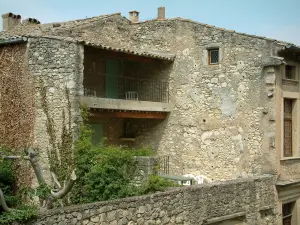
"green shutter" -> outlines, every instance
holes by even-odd
[[[103,124],[98,124],[94,123],[96,124],[90,124],[90,128],[91,128],[93,132],[92,137],[92,144],[95,146],[101,144],[102,144],[103,136],[104,138],[104,133]]]
[[[119,60],[109,59],[107,59],[106,62],[106,97],[108,98],[112,98],[116,99],[119,97],[118,94],[118,76],[120,76],[121,72],[121,64]]]

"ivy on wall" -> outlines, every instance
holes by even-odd
[[[63,123],[57,124],[52,117],[49,107],[50,104],[47,100],[47,88],[44,84],[42,80],[40,80],[40,92],[42,109],[46,116],[46,127],[50,145],[48,149],[48,156],[49,160],[50,170],[55,176],[56,181],[56,185],[64,185],[58,182],[64,182],[69,179],[70,174],[71,174],[75,167],[73,149],[73,132],[71,124],[71,109],[70,94],[67,88],[65,90],[65,99],[67,100],[67,104],[66,111],[62,110],[61,118]],[[61,132],[58,131],[57,126],[61,126]],[[67,115],[65,114],[67,110]]]
[[[0,146],[14,149],[14,154],[19,154],[19,149],[25,147],[31,146],[33,142],[33,136],[35,116],[35,98],[33,81],[28,70],[28,62],[26,57],[27,53],[26,44],[15,44],[13,45],[0,46]],[[30,167],[28,163],[18,161],[15,164],[17,181],[18,185],[28,186],[31,185],[31,176]]]
[[[15,45],[0,47],[0,122],[0,138],[1,144],[11,148],[27,147],[31,145],[33,140],[33,130],[35,117],[34,92],[34,88],[32,80],[28,70],[28,65],[26,59],[26,45],[22,44]]]

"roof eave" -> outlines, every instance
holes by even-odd
[[[0,46],[3,45],[13,44],[17,44],[27,42],[27,39],[25,38],[16,38],[14,39],[0,40]]]
[[[284,48],[287,50],[295,53],[300,54],[300,47],[292,44],[290,45],[288,45]]]
[[[176,56],[174,54],[168,53],[168,56],[164,56],[160,55],[157,53],[156,54],[151,52],[140,52],[123,48],[117,48],[109,46],[107,46],[99,44],[94,44],[89,42],[81,41],[83,42],[78,42],[86,46],[95,47],[116,52],[120,52],[122,53],[134,55],[143,57],[156,59],[161,60],[169,61],[172,62],[174,61]],[[162,54],[164,54],[163,52]]]

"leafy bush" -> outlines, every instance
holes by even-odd
[[[16,204],[16,200],[14,196],[13,195],[13,191],[15,184],[15,177],[13,171],[13,166],[12,162],[5,160],[6,161],[2,160],[0,162],[0,187],[6,197],[7,204],[10,206],[14,206]],[[0,206],[0,215],[2,212],[2,210]]]
[[[133,156],[153,156],[155,152],[147,148],[132,149],[121,146],[108,146],[103,143],[97,146],[92,146],[92,132],[89,126],[84,122],[80,125],[80,134],[75,145],[75,156],[77,180],[75,186],[72,191],[72,202],[76,204],[121,198],[149,193],[157,191],[161,191],[170,186],[174,186],[174,183],[165,180],[157,176],[151,176],[147,182],[139,186],[138,186],[132,182],[137,174],[137,163]]]
[[[33,218],[37,215],[37,211],[36,207],[32,206],[28,206],[22,205],[20,206],[11,212],[2,212],[0,215],[0,224],[3,225],[8,225],[15,221],[21,221],[23,222]]]
[[[143,184],[142,185],[140,189],[140,194],[144,194],[153,193],[159,191],[164,191],[166,188],[171,187],[177,187],[180,185],[172,181],[166,179],[157,175],[151,175],[148,180]]]
[[[118,146],[108,146],[102,145],[97,147],[92,147],[84,151],[77,151],[75,155],[77,164],[77,175],[78,179],[73,190],[73,199],[74,203],[78,203],[100,201],[104,200],[121,198],[140,194],[140,188],[133,184],[132,181],[137,172],[136,162],[134,156],[144,153],[151,154],[151,151],[148,152],[144,149],[140,150],[129,149]]]
[[[37,211],[36,207],[29,205],[25,205],[26,200],[22,198],[22,194],[24,189],[21,188],[17,193],[16,189],[16,178],[14,174],[14,167],[12,161],[4,160],[0,160],[0,187],[4,194],[7,206],[16,209],[8,213],[3,211],[0,204],[0,224],[10,224],[14,221],[25,221],[32,218],[36,216]],[[0,153],[5,154],[9,154],[9,150],[0,147]]]

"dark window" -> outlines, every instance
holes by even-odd
[[[209,49],[208,52],[208,56],[209,64],[218,64],[219,62],[219,49]]]
[[[292,123],[292,118],[293,104],[294,100],[290,99],[284,99],[284,157],[289,157],[293,156],[292,145]]]
[[[296,80],[296,67],[294,66],[286,65],[285,68],[285,79],[291,79]]]
[[[291,225],[292,223],[292,214],[294,203],[295,202],[289,202],[291,203],[283,204],[282,207],[282,213],[283,223],[281,224],[286,225]]]

